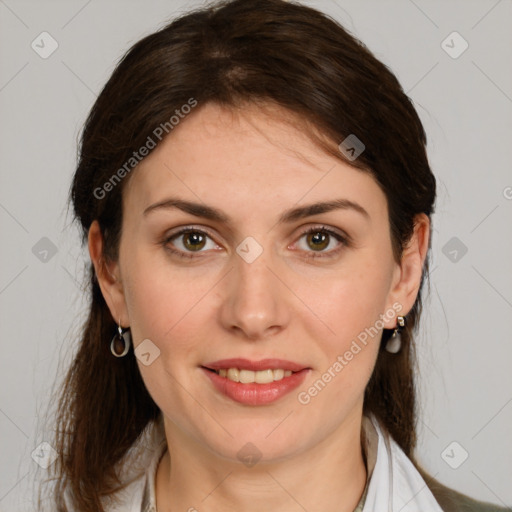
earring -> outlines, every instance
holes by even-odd
[[[401,336],[400,334],[402,329],[405,325],[405,317],[401,316],[398,316],[397,319],[398,326],[394,330],[392,335],[387,342],[385,348],[387,352],[395,354],[399,352],[401,348]]]
[[[129,328],[124,331],[119,322],[118,329],[118,333],[113,336],[110,346],[110,349],[113,355],[118,358],[126,356],[130,348],[131,344],[131,334]]]

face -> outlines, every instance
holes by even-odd
[[[382,328],[395,328],[397,314],[406,314],[413,305],[419,283],[426,240],[411,249],[401,266],[393,260],[386,197],[372,177],[319,150],[304,134],[290,125],[251,107],[235,113],[208,103],[185,119],[135,170],[123,192],[123,221],[119,260],[109,269],[116,281],[101,280],[102,289],[114,318],[120,318],[123,326],[130,326],[135,348],[146,355],[137,361],[147,389],[164,414],[168,437],[182,438],[222,458],[236,460],[238,450],[248,442],[255,444],[265,461],[291,457],[313,447],[351,421],[361,417],[364,391],[377,358]],[[225,383],[227,379],[204,368],[216,361],[239,357],[255,363],[264,359],[279,359],[287,362],[267,363],[267,369],[282,368],[293,362],[296,373],[270,384]],[[343,207],[308,210],[307,205],[336,202]],[[244,373],[243,379],[269,379],[269,371],[258,374]],[[98,255],[90,236],[91,257]],[[239,363],[219,364],[230,367],[244,367]],[[279,370],[270,373],[273,378],[281,377]]]

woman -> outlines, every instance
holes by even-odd
[[[421,312],[421,290],[427,274],[436,183],[427,160],[425,134],[417,114],[393,74],[360,43],[329,18],[308,7],[279,0],[233,0],[185,15],[137,43],[123,58],[94,105],[83,132],[79,163],[72,186],[73,207],[91,256],[91,306],[77,354],[59,400],[55,501],[57,510],[98,511],[240,510],[377,511],[501,510],[445,488],[426,474],[415,460],[414,334]]]

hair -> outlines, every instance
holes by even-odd
[[[436,181],[427,160],[425,131],[415,109],[393,73],[358,40],[329,16],[299,3],[276,0],[234,0],[213,4],[187,13],[136,43],[122,58],[91,109],[81,135],[78,164],[69,194],[85,245],[91,223],[97,219],[103,236],[105,261],[117,261],[122,223],[122,193],[130,176],[118,181],[101,199],[96,191],[103,187],[160,126],[168,126],[170,118],[193,98],[200,107],[210,102],[234,110],[253,105],[282,107],[300,121],[303,129],[323,150],[374,178],[387,198],[393,255],[397,263],[413,233],[417,214],[425,213],[431,220],[436,194]],[[115,359],[108,348],[117,325],[106,305],[92,264],[88,264],[89,310],[75,356],[59,392],[54,445],[59,453],[54,469],[56,510],[67,510],[62,494],[69,488],[77,510],[103,512],[101,497],[111,495],[123,487],[116,470],[147,427],[156,421],[161,412],[144,386],[132,349],[126,358]],[[414,459],[416,440],[415,356],[414,341],[422,308],[421,293],[428,272],[431,238],[417,297],[402,333],[402,351],[393,355],[382,349],[392,330],[384,330],[375,368],[364,393],[364,414],[373,413],[424,476],[428,476]],[[366,145],[356,161],[348,158],[337,146],[352,133]],[[428,478],[428,485],[434,489],[435,480]]]

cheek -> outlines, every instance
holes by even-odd
[[[360,258],[351,265],[347,265],[338,272],[333,272],[305,283],[298,290],[298,295],[305,298],[304,303],[314,314],[310,314],[308,324],[312,334],[317,328],[317,337],[321,331],[323,340],[327,341],[332,350],[340,351],[350,346],[350,342],[361,334],[360,338],[364,338],[364,332],[370,329],[373,334],[375,327],[380,331],[382,324],[378,321],[384,313],[389,285],[389,276],[384,268],[371,263],[371,258]]]
[[[174,265],[165,259],[165,255],[155,253],[151,254],[142,252],[134,253],[128,263],[125,289],[127,306],[136,340],[147,338],[152,339],[163,351],[165,338],[173,337],[179,346],[180,340],[187,339],[187,336],[176,336],[176,332],[181,331],[185,326],[191,324],[187,320],[195,314],[195,310],[204,298],[207,291],[215,285],[215,279],[212,273],[198,267],[191,269]]]
[[[386,300],[389,288],[389,277],[386,267],[378,263],[379,259],[370,254],[359,254],[344,265],[340,271],[316,280],[316,286],[305,286],[298,292],[307,298],[307,304],[316,315],[311,314],[302,316],[309,339],[314,340],[317,346],[316,352],[323,354],[314,374],[305,391],[307,400],[309,395],[319,408],[330,408],[332,403],[340,404],[336,414],[342,415],[360,399],[371,376],[379,351],[383,325],[381,317],[385,312]]]
[[[302,400],[310,400],[319,411],[329,410],[333,418],[341,418],[360,401],[374,368],[379,351],[383,324],[379,320],[384,311],[386,292],[386,280],[379,278],[378,273],[368,272],[354,272],[350,276],[333,281],[324,287],[324,293],[309,294],[308,303],[322,321],[312,315],[304,316],[306,328],[309,332],[309,339],[314,340],[316,347],[315,352],[322,354],[314,374],[303,390]]]
[[[127,266],[127,277],[125,285],[126,301],[130,317],[132,336],[135,349],[147,338],[158,348],[158,357],[148,365],[143,364],[141,358],[137,361],[142,378],[149,393],[160,408],[166,412],[169,407],[183,410],[191,406],[182,388],[191,389],[191,379],[190,366],[198,364],[197,357],[201,337],[195,333],[203,324],[197,319],[204,318],[205,293],[213,286],[213,279],[206,274],[202,277],[195,278],[190,271],[174,268],[157,258],[142,254],[132,258]]]

